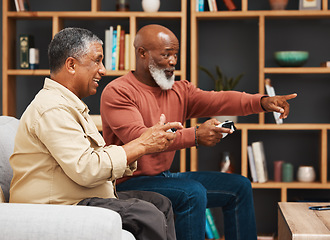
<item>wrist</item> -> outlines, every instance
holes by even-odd
[[[128,165],[135,161],[136,160],[140,157],[146,154],[148,154],[148,147],[142,142],[141,142],[139,138],[138,138],[122,146],[124,149],[126,153]]]
[[[260,104],[262,109],[266,112],[268,111],[264,108],[264,107],[262,103],[262,101],[264,98],[268,98],[270,96],[262,96],[260,99]]]
[[[197,131],[199,127],[200,126],[195,126],[195,143],[196,149],[197,149],[199,145],[198,142],[198,136]]]

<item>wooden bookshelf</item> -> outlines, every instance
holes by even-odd
[[[107,11],[101,10],[101,4],[103,0],[90,0],[90,11],[52,11],[52,8],[47,11],[39,11],[17,12],[13,0],[3,0],[2,5],[3,43],[2,47],[3,51],[2,62],[2,107],[3,115],[16,116],[16,76],[49,76],[49,69],[28,70],[24,69],[16,69],[16,47],[15,43],[17,38],[16,33],[16,22],[22,20],[47,20],[51,21],[52,27],[52,37],[64,27],[64,21],[69,20],[96,20],[105,21],[114,20],[129,21],[129,29],[131,44],[133,44],[134,38],[137,31],[139,21],[146,20],[176,20],[180,22],[180,28],[181,32],[179,37],[180,41],[180,65],[175,75],[182,79],[186,79],[186,58],[187,52],[186,48],[187,36],[187,0],[181,0],[181,10],[161,11],[154,13],[149,13],[141,11],[118,12],[113,9]],[[180,152],[180,171],[186,171],[186,162],[185,149]],[[107,71],[106,76],[120,76],[126,74],[128,71]],[[130,53],[130,65],[132,70],[135,69],[135,54],[132,50]],[[99,130],[102,130],[100,116],[93,116]],[[49,42],[51,39],[44,39]],[[75,0],[78,4],[80,0]]]
[[[259,74],[258,87],[260,95],[265,93],[264,87],[265,74],[330,74],[330,68],[318,67],[290,67],[286,68],[280,67],[265,67],[265,20],[272,19],[315,19],[330,18],[330,13],[327,0],[322,0],[322,9],[317,11],[315,10],[306,11],[298,10],[286,10],[282,11],[270,10],[248,10],[248,0],[241,0],[241,9],[234,11],[226,11],[210,12],[206,11],[202,12],[197,12],[195,8],[196,4],[196,0],[192,0],[190,12],[191,16],[191,82],[198,86],[198,63],[199,32],[198,25],[200,21],[208,20],[209,21],[219,21],[231,19],[253,19],[258,21],[258,37],[259,41],[258,48],[259,64],[258,62]],[[320,170],[318,174],[320,177],[318,182],[310,183],[293,182],[289,183],[269,181],[265,183],[252,183],[253,189],[279,189],[281,192],[281,202],[287,202],[287,189],[329,189],[328,174],[328,133],[330,129],[330,124],[288,124],[278,125],[265,123],[265,118],[264,113],[260,113],[257,124],[236,124],[241,136],[241,174],[248,177],[248,160],[247,149],[250,131],[265,131],[269,130],[282,131],[290,130],[301,131],[313,130],[318,132],[320,137],[320,157],[319,162]],[[191,148],[191,154],[190,163],[192,171],[198,171],[198,153],[196,148]],[[197,119],[192,119],[191,124],[193,126],[198,124]]]

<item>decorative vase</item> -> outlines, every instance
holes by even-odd
[[[157,12],[159,10],[160,6],[160,0],[142,0],[142,7],[145,12]]]
[[[229,152],[224,152],[223,155],[222,161],[220,163],[220,171],[222,172],[229,173],[233,173],[233,169],[231,159],[231,157]]]
[[[300,166],[298,169],[297,173],[297,177],[298,181],[303,182],[313,182],[315,179],[315,172],[313,166]]]
[[[235,123],[237,123],[238,119],[238,117],[236,116],[215,116],[211,117],[214,118],[218,120],[219,122],[223,122],[227,120],[231,121]]]
[[[272,10],[285,10],[286,7],[288,3],[288,0],[269,0],[270,6]]]
[[[286,162],[282,163],[282,181],[285,182],[292,182],[293,180],[293,165],[290,163],[284,163]]]
[[[274,161],[274,181],[277,182],[281,182],[282,180],[282,165],[284,161],[278,160],[280,161]]]

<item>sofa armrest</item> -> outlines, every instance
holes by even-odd
[[[122,222],[119,214],[111,210],[97,207],[60,205],[33,204],[0,203],[0,231],[1,239],[29,239],[33,240],[50,239],[65,239],[70,240],[77,239],[82,240],[93,239],[103,240],[135,239],[131,233],[127,232],[123,233],[122,226]]]

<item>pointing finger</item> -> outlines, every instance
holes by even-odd
[[[286,100],[289,100],[297,97],[297,94],[295,93],[293,94],[291,94],[283,96]]]

